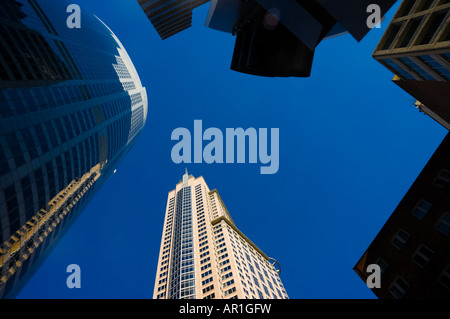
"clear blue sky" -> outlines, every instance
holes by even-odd
[[[217,188],[238,228],[268,255],[278,260],[282,268],[281,278],[291,298],[376,298],[352,269],[409,188],[447,132],[431,119],[414,109],[412,97],[391,82],[392,73],[374,60],[371,55],[400,1],[389,12],[381,29],[374,29],[359,43],[348,34],[322,42],[317,48],[311,78],[264,78],[237,73],[229,69],[235,40],[231,35],[206,28],[204,24],[209,4],[195,10],[191,28],[162,42],[135,0],[73,0],[84,9],[94,13],[109,26],[125,46],[148,92],[149,110],[147,124],[136,145],[61,241],[17,298],[152,298],[153,288],[167,196],[184,173],[185,166],[195,177],[203,175],[210,188]],[[202,119],[203,127],[232,128],[280,128],[280,169],[275,175],[259,175],[260,164],[173,164],[170,153],[175,141],[171,141],[171,132],[178,127],[186,127],[193,132],[194,119]],[[74,263],[81,266],[81,289],[66,288],[66,266]]]

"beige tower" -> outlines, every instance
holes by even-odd
[[[155,282],[153,298],[160,299],[287,299],[288,296],[280,279],[280,269],[278,264],[275,260],[268,257],[236,227],[219,194],[216,190],[210,191],[203,177],[194,178],[186,173],[181,181],[177,184],[175,190],[169,191]]]

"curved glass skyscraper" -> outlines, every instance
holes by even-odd
[[[0,298],[13,297],[32,274],[82,210],[134,144],[146,121],[147,111],[147,97],[138,75],[125,49],[111,30],[96,17],[81,10],[80,28],[69,28],[67,21],[71,14],[67,2],[60,0],[1,0],[0,5]]]

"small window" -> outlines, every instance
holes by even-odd
[[[420,66],[410,58],[408,57],[403,57],[398,59],[404,64],[409,67],[410,70],[412,70],[422,78],[426,80],[434,80],[434,78],[429,74]]]
[[[227,296],[232,293],[236,291],[236,287],[234,287],[224,292],[224,296]]]
[[[415,3],[415,0],[405,0],[402,4],[401,8],[398,11],[397,17],[400,17],[408,15],[410,12]]]
[[[213,293],[203,298],[204,299],[215,299],[215,293]]]
[[[444,53],[440,55],[443,59],[445,59],[449,64],[450,62],[450,53]]]
[[[450,213],[445,212],[443,215],[437,223],[436,226],[437,229],[445,235],[448,235],[450,232]]]
[[[432,205],[432,204],[424,200],[420,200],[412,212],[413,215],[420,219],[423,219],[424,217],[430,209]]]
[[[406,26],[407,30],[404,34],[403,38],[399,44],[398,46],[401,47],[407,47],[416,33],[417,29],[418,30],[423,18],[424,17],[419,17],[417,18],[411,19]]]
[[[419,267],[424,268],[434,254],[435,253],[431,249],[424,245],[421,245],[417,250],[413,256],[412,258],[413,260]]]
[[[450,41],[450,31],[448,27],[446,28],[445,28],[443,32],[442,32],[440,36],[437,40],[437,42],[441,42]]]
[[[447,13],[446,9],[433,14],[430,19],[429,19],[425,28],[422,36],[417,43],[418,44],[427,44],[431,42],[434,38],[435,34],[440,30],[440,26],[444,19]]]
[[[214,289],[214,285],[211,285],[207,287],[203,289],[202,288],[202,292],[203,294],[210,291]]]
[[[392,240],[392,244],[398,249],[401,250],[409,238],[410,236],[410,234],[403,230],[400,230],[394,237]]]
[[[442,169],[439,173],[439,174],[434,181],[433,184],[439,187],[443,188],[447,187],[450,183],[450,171],[445,169]]]
[[[380,257],[376,260],[376,264],[380,267],[381,273],[382,275],[385,272],[389,265],[384,259]]]
[[[444,272],[442,274],[439,278],[439,282],[445,287],[450,290],[450,265],[448,265]]]
[[[416,11],[417,12],[423,11],[429,9],[433,3],[435,1],[433,0],[423,0],[422,3],[421,3]]]
[[[400,299],[402,298],[409,287],[409,283],[401,277],[399,275],[396,280],[394,282],[389,289],[389,291],[396,299]]]
[[[447,79],[450,79],[450,70],[447,70],[447,68],[439,62],[435,60],[431,56],[427,55],[423,55],[421,56],[417,56],[416,58],[426,65],[436,73],[441,76]],[[447,172],[449,172],[448,169]]]
[[[411,80],[415,78],[409,73],[409,72],[404,69],[395,61],[391,59],[385,59],[381,60],[392,72],[401,77],[407,80]]]
[[[386,37],[383,45],[381,49],[383,50],[387,50],[390,49],[397,35],[403,24],[403,22],[399,23],[392,24],[386,32]]]

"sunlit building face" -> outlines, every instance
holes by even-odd
[[[153,299],[287,299],[288,296],[280,278],[280,269],[278,263],[273,259],[268,257],[237,228],[217,190],[210,190],[203,177],[196,178],[186,173],[175,189],[169,192],[153,295]]]

